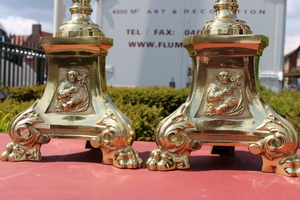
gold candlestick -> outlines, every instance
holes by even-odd
[[[219,146],[226,150],[232,151],[234,146],[240,145],[247,146],[250,152],[261,156],[263,161],[262,172],[273,172],[287,176],[300,176],[300,163],[296,153],[298,146],[298,135],[291,123],[281,117],[262,101],[259,92],[258,64],[264,48],[268,45],[268,38],[262,35],[254,35],[248,25],[243,21],[237,18],[236,13],[238,5],[236,0],[216,0],[214,7],[216,14],[215,19],[206,23],[199,35],[189,36],[183,39],[183,44],[192,59],[193,67],[193,80],[190,93],[185,103],[173,113],[158,124],[155,135],[158,149],[153,150],[147,162],[148,170],[169,170],[190,168],[190,151],[198,150],[204,145]]]
[[[1,161],[41,160],[41,156],[40,149],[41,145],[49,142],[51,138],[83,139],[89,141],[94,148],[98,148],[102,150],[104,164],[111,164],[119,168],[141,168],[142,160],[138,156],[138,152],[131,147],[135,136],[135,132],[132,124],[128,118],[121,113],[111,100],[107,90],[105,74],[105,59],[108,53],[109,48],[114,44],[112,38],[106,38],[99,26],[90,19],[90,15],[92,11],[90,4],[90,0],[74,0],[70,8],[71,15],[71,20],[60,27],[54,38],[41,38],[40,42],[46,53],[49,65],[49,73],[46,87],[43,95],[41,99],[36,101],[31,107],[14,118],[10,125],[9,132],[12,142],[8,144],[1,157]]]

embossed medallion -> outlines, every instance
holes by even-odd
[[[78,71],[74,69],[73,69],[66,71],[66,79],[60,82],[56,92],[56,98],[54,106],[55,111],[58,112],[81,112],[87,110],[87,109],[89,105],[90,99],[88,91],[88,74],[87,70],[83,75],[80,75]]]
[[[245,107],[244,102],[244,92],[242,87],[243,78],[243,74],[239,73],[233,75],[231,71],[226,69],[222,69],[216,73],[216,80],[209,84],[206,91],[207,95],[206,100],[207,100],[207,104],[204,111],[205,115],[210,116],[220,115],[227,116],[234,116],[241,115],[243,112]]]

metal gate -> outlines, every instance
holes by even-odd
[[[30,86],[38,84],[43,84],[46,82],[47,72],[47,62],[45,54],[43,49],[32,48],[13,44],[5,42],[0,42],[0,60],[1,58],[0,67],[0,85],[11,87],[18,86]]]

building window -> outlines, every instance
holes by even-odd
[[[296,68],[297,67],[300,66],[300,51],[298,51],[297,64]]]
[[[285,58],[284,65],[284,71],[285,73],[289,73],[289,58],[287,58],[286,60]]]

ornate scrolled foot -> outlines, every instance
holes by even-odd
[[[50,137],[48,135],[40,133],[33,125],[37,123],[43,122],[38,113],[36,113],[35,108],[38,102],[38,99],[32,106],[14,118],[10,125],[9,132],[10,137],[12,138],[12,142],[11,142],[6,145],[6,150],[2,154],[0,158],[3,161],[21,161],[28,160],[37,161],[41,160],[41,156],[40,149],[42,144],[46,144],[50,141]]]
[[[300,159],[298,155],[294,155],[294,156],[287,157],[283,159],[279,162],[279,164],[276,169],[275,173],[287,176],[296,176],[300,177]]]
[[[293,127],[287,121],[272,113],[271,109],[267,107],[268,112],[269,110],[269,115],[264,121],[257,129],[270,132],[270,135],[259,141],[255,143],[249,144],[249,151],[254,154],[261,156],[263,163],[262,167],[262,171],[267,172],[274,172],[281,175],[288,176],[300,176],[300,163],[299,156],[297,156],[296,152],[298,148],[298,144],[297,133]]]
[[[284,144],[280,145],[280,147],[285,149],[285,151],[281,151],[282,149],[272,146],[272,142],[274,145],[274,140],[273,142],[269,139],[273,137],[267,137],[267,138],[257,143],[251,144],[249,147],[249,151],[254,154],[262,156],[261,157],[263,162],[262,167],[262,171],[265,172],[269,172],[292,177],[296,176],[300,177],[300,160],[298,155],[296,154],[295,149],[290,149],[287,147],[292,147],[291,144]]]
[[[114,158],[113,164],[115,167],[122,168],[132,169],[141,168],[142,164],[142,159],[138,156],[138,152],[134,149],[129,146],[129,147],[122,149],[119,150],[115,153]]]
[[[96,124],[102,127],[105,127],[101,133],[98,138],[94,138],[90,141],[92,146],[95,148],[100,148],[102,152],[103,156],[103,164],[110,164],[118,168],[125,168],[129,169],[140,168],[142,165],[142,159],[138,156],[138,152],[134,149],[131,146],[134,140],[135,134],[134,130],[131,124],[124,122],[124,125],[121,119],[117,121],[117,115],[109,111],[105,117],[100,121]]]
[[[163,151],[160,149],[156,149],[151,152],[150,157],[147,161],[146,164],[147,168],[152,171],[157,171],[155,170],[162,171],[172,170],[179,169],[186,169],[190,168],[189,156],[185,155],[180,156],[172,154],[167,151]]]
[[[267,172],[274,172],[277,174],[284,175],[282,176],[297,177],[295,176],[300,177],[300,159],[298,155],[294,155],[282,158],[282,157],[273,160],[269,160],[266,156],[262,155],[262,159],[263,163],[262,167],[262,171]]]
[[[27,160],[36,161],[40,161],[42,157],[41,158],[40,147],[42,145],[37,144],[29,148],[28,146],[23,146],[19,144],[15,144],[12,142],[10,143],[8,143],[6,147],[6,150],[2,153],[1,158],[2,161],[23,161]]]
[[[41,145],[49,142],[50,140],[49,136],[44,134],[40,134],[38,135],[34,135],[36,140],[29,142],[31,143],[26,143],[18,142],[20,143],[15,142],[11,142],[6,145],[6,149],[2,154],[0,157],[1,162],[2,161],[23,161],[27,160],[34,161],[39,161],[42,159],[40,151]],[[32,130],[36,130],[32,127],[29,128],[29,130],[31,130],[31,133],[37,133],[33,131]]]
[[[150,155],[150,157],[147,161],[146,165],[149,170],[157,170],[162,171],[178,169],[185,169],[190,168],[190,164],[189,157],[192,150],[197,150],[201,148],[201,144],[189,137],[188,132],[195,130],[195,127],[191,120],[184,113],[186,108],[186,104],[184,104],[173,113],[173,114],[166,118],[158,124],[155,135],[156,137],[156,141],[160,149],[153,150]]]

